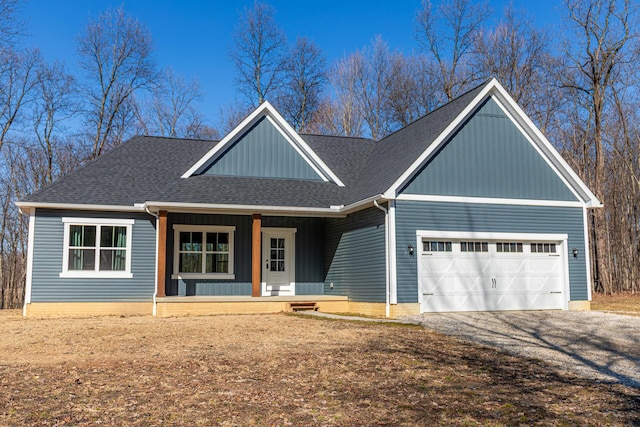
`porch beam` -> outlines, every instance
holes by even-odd
[[[261,214],[253,214],[252,231],[252,297],[261,297]]]
[[[166,265],[167,221],[167,211],[159,211],[157,224],[158,224],[157,236],[158,240],[157,245],[157,277],[156,275],[157,283],[156,296],[160,298],[165,297]]]

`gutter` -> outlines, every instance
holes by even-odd
[[[147,205],[145,203],[144,207],[145,211],[156,219],[156,248],[155,252],[156,260],[156,271],[154,283],[155,284],[154,288],[154,292],[152,298],[153,303],[152,308],[152,315],[155,317],[157,314],[157,298],[158,278],[157,274],[158,262],[158,256],[159,234],[159,215],[156,214],[150,211]]]
[[[390,269],[390,263],[389,259],[390,255],[389,250],[389,213],[387,209],[379,205],[379,204],[376,198],[373,201],[374,206],[384,212],[385,216],[385,261],[386,281],[385,295],[386,299],[385,304],[385,315],[387,318],[390,317],[390,278],[391,274]],[[378,198],[382,198],[381,194]]]

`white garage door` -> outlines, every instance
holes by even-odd
[[[472,311],[558,309],[565,308],[567,297],[565,289],[566,280],[563,241],[554,240],[536,241],[515,238],[494,240],[484,239],[448,239],[440,237],[421,237],[418,263],[419,271],[422,312]]]

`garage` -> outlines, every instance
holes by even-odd
[[[458,232],[418,232],[418,257],[419,297],[422,312],[479,311],[566,309],[568,298],[567,284],[568,280],[566,253],[567,235],[492,233],[470,235]]]

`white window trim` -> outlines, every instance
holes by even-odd
[[[180,279],[222,279],[231,280],[235,279],[234,260],[234,240],[235,226],[216,226],[198,225],[176,224],[172,227],[174,231],[173,272],[170,278],[175,280]],[[229,273],[179,273],[179,232],[214,232],[216,233],[225,232],[229,234]]]
[[[131,271],[132,241],[132,227],[136,220],[131,219],[90,218],[89,218],[62,217],[62,222],[64,226],[62,271],[58,276],[62,278],[133,278]],[[98,270],[99,266],[100,240],[100,233],[96,229],[96,270],[91,271],[85,270],[68,270],[69,244],[70,225],[93,225],[98,227],[103,226],[126,226],[127,240],[125,249],[126,253],[126,269],[123,271],[102,271]]]

